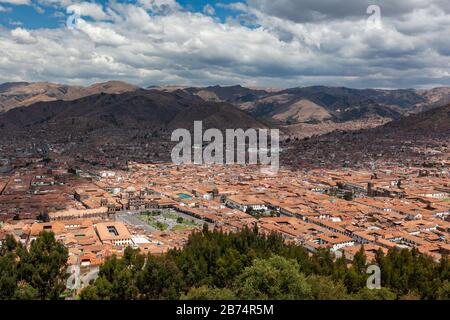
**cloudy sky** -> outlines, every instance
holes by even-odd
[[[0,82],[21,81],[47,81],[74,84],[86,84],[108,80],[121,80],[143,86],[167,84],[186,85],[227,85],[238,84],[257,87],[287,87],[315,85],[392,88],[450,86],[450,1],[446,0],[253,0],[222,0],[217,2],[201,0],[132,0],[90,1],[58,0],[0,0]]]

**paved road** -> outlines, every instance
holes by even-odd
[[[144,222],[137,218],[137,216],[128,214],[126,213],[116,213],[116,220],[118,220],[133,226],[142,228],[146,231],[149,232],[153,232],[158,231],[157,229]]]

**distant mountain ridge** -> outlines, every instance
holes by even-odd
[[[0,112],[4,112],[19,107],[28,106],[38,102],[53,101],[60,100],[69,101],[100,93],[123,93],[137,90],[139,87],[123,82],[117,81],[110,81],[103,83],[98,83],[87,87],[66,85],[44,82],[29,83],[25,82],[5,83],[0,85]]]
[[[170,130],[177,128],[191,128],[195,120],[202,120],[205,127],[224,129],[229,128],[267,128],[266,124],[257,120],[249,114],[228,103],[207,102],[198,97],[187,94],[162,92],[141,89],[135,91],[118,94],[110,94],[102,93],[88,96],[72,101],[51,101],[41,102],[25,107],[18,107],[0,115],[0,129],[6,133],[13,132],[29,131],[34,132],[43,131],[67,134],[75,134],[94,133],[100,129],[115,130],[120,133],[121,130],[136,129],[148,130],[155,128]]]
[[[450,88],[443,87],[426,90],[408,89],[387,90],[381,89],[354,89],[342,87],[332,87],[318,86],[291,88],[275,91],[268,91],[261,89],[250,89],[239,86],[222,87],[189,88],[181,89],[200,96],[206,100],[225,101],[235,104],[241,108],[249,111],[259,117],[267,117],[286,122],[296,119],[279,117],[280,113],[298,114],[301,109],[296,112],[289,112],[291,106],[297,109],[300,101],[307,105],[314,104],[330,113],[332,120],[336,122],[354,120],[374,116],[396,119],[408,114],[426,110],[444,105],[450,101]],[[305,120],[318,120],[313,118]],[[299,118],[304,121],[304,116]]]
[[[110,81],[104,83],[94,84],[88,87],[65,85],[43,82],[33,83],[21,82],[0,84],[0,113],[20,107],[30,107],[37,103],[57,101],[74,101],[102,93],[109,94],[120,94],[140,91],[140,96],[144,92],[159,93],[181,97],[190,103],[197,101],[213,103],[231,104],[265,124],[281,128],[286,134],[301,138],[317,134],[322,134],[336,130],[355,130],[376,127],[391,121],[400,119],[408,115],[426,111],[450,103],[450,88],[444,87],[429,89],[401,89],[395,90],[373,89],[355,89],[343,87],[309,86],[284,89],[247,88],[240,85],[199,87],[177,86],[152,86],[145,89],[120,81]],[[77,103],[80,110],[89,111]],[[92,105],[91,98],[83,101]],[[169,115],[172,108],[165,110]]]
[[[197,96],[208,102],[227,102],[251,113],[256,117],[272,120],[276,123],[284,125],[322,121],[342,122],[380,117],[392,120],[413,113],[424,111],[450,103],[450,87],[445,87],[429,89],[402,89],[394,90],[372,89],[354,89],[342,87],[310,86],[276,90],[247,88],[240,85],[228,86],[191,87],[181,86],[151,86],[148,90],[168,92],[182,92]],[[17,107],[27,106],[37,102],[61,100],[69,101],[100,93],[120,93],[136,91],[140,87],[119,81],[110,81],[85,87],[43,82],[30,83],[26,82],[5,83],[0,85],[0,112],[4,112]],[[312,112],[311,108],[315,109],[318,112]]]
[[[323,134],[336,130],[357,130],[367,128],[372,128],[403,117],[442,106],[450,102],[450,88],[445,87],[429,89],[398,89],[394,90],[376,89],[355,89],[343,87],[331,87],[321,86],[301,87],[277,90],[253,89],[238,85],[227,87],[213,86],[204,88],[186,87],[171,88],[170,90],[187,92],[198,96],[207,101],[222,101],[231,103],[240,108],[249,112],[259,119],[263,119],[281,128],[288,134],[300,138],[318,134]],[[168,88],[162,87],[158,89],[164,91]]]
[[[413,114],[407,117],[389,123],[377,129],[392,135],[399,133],[410,135],[426,135],[441,136],[450,139],[450,104],[422,112],[417,114]]]

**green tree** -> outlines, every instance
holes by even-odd
[[[113,290],[113,286],[105,277],[101,276],[95,280],[94,284],[88,286],[81,291],[80,296],[80,300],[110,300],[114,297]]]
[[[358,293],[354,295],[354,298],[360,300],[395,300],[397,296],[396,295],[396,294],[387,288],[373,289],[371,290],[366,287],[362,289],[358,292]]]
[[[64,245],[56,240],[54,234],[51,232],[42,231],[36,239],[32,241],[29,252],[23,251],[21,253],[19,268],[21,278],[38,291],[38,295],[40,299],[59,299],[60,295],[64,291],[67,277],[66,271],[68,255],[68,252]]]
[[[233,291],[227,288],[211,288],[207,286],[202,286],[198,288],[195,287],[191,288],[187,294],[181,297],[182,300],[237,300],[236,296]]]
[[[7,234],[2,242],[2,245],[0,249],[0,254],[4,254],[8,252],[14,252],[19,245],[13,236],[9,234]]]
[[[205,224],[203,230],[193,232],[182,249],[174,249],[160,256],[144,256],[132,248],[126,248],[122,259],[114,256],[108,258],[100,268],[99,278],[81,292],[80,299],[235,299],[393,299],[397,298],[404,299],[448,299],[449,285],[449,265],[447,257],[443,257],[439,264],[416,250],[403,250],[391,249],[385,255],[380,249],[375,256],[375,262],[380,266],[383,289],[379,290],[369,290],[366,286],[366,273],[367,261],[363,248],[355,255],[352,266],[348,267],[345,257],[336,259],[329,250],[320,250],[314,254],[309,254],[303,247],[293,244],[286,244],[280,234],[260,235],[257,227],[252,229],[246,228],[236,233],[226,233],[219,229],[211,230]],[[10,253],[18,256],[18,276],[14,282],[3,281],[6,286],[10,283],[19,283],[19,289],[5,290],[10,298],[12,292],[26,292],[24,285],[29,285],[28,289],[34,289],[21,270],[29,259],[27,250],[18,244],[16,248],[12,244]],[[10,260],[3,269],[14,270],[9,267]]]
[[[354,269],[356,268],[351,267],[347,272],[345,276],[344,283],[347,288],[349,292],[353,293],[357,292],[365,286],[366,282],[365,283],[365,278]]]
[[[340,281],[343,281],[345,278],[347,271],[348,273],[347,266],[347,262],[345,257],[343,253],[339,258],[335,260],[333,273],[332,275],[333,279]]]
[[[141,298],[148,299],[178,299],[184,287],[183,276],[173,259],[168,255],[159,257],[150,255],[147,258],[146,264],[144,268],[139,274],[137,284],[141,294]]]
[[[312,258],[314,266],[314,269],[315,273],[322,275],[330,275],[333,273],[334,269],[334,265],[333,256],[330,251],[329,249],[319,249],[316,253]]]
[[[442,300],[450,300],[450,282],[449,280],[445,280],[442,284],[437,291],[437,299]]]
[[[364,245],[362,245],[360,249],[354,256],[352,266],[358,274],[365,274],[367,269],[367,258],[366,260]]]
[[[436,276],[442,279],[450,279],[450,261],[448,255],[443,255],[439,264],[436,271]]]
[[[145,263],[145,257],[142,253],[141,255],[139,249],[134,249],[128,246],[124,251],[123,259],[126,266],[134,272],[138,272],[138,271],[142,270],[143,267]]]
[[[17,289],[17,268],[16,255],[11,252],[7,252],[6,254],[0,257],[0,300],[6,300],[12,299]]]
[[[308,299],[312,298],[311,286],[307,283],[306,278],[303,274],[299,272],[299,267],[296,261],[277,256],[273,256],[267,260],[263,259],[256,259],[251,266],[244,269],[243,273],[236,278],[234,285],[235,290],[239,298],[249,300],[255,299],[260,300],[272,299],[281,300],[304,299]]]
[[[341,300],[350,299],[350,297],[347,293],[347,289],[343,283],[339,281],[340,282],[333,281],[333,279],[329,277],[320,276],[316,275],[310,275],[306,279],[311,288],[312,296],[314,300]]]
[[[235,249],[229,248],[216,260],[217,266],[215,272],[216,284],[222,286],[227,286],[231,284],[235,276],[239,274],[244,266],[245,262],[241,261],[241,254]]]
[[[14,300],[35,300],[39,298],[39,294],[37,290],[30,285],[24,282],[20,283],[19,283],[13,297]]]
[[[121,268],[116,274],[112,283],[112,290],[113,294],[112,298],[115,300],[131,300],[136,298],[138,294],[138,290],[135,284],[135,280],[132,270],[125,268]]]
[[[81,294],[82,299],[89,299],[87,298],[106,300],[128,300],[137,298],[138,294],[138,289],[136,285],[136,280],[137,274],[141,269],[144,263],[144,257],[138,253],[138,251],[128,247],[124,251],[124,255],[121,259],[114,255],[107,258],[103,265],[100,267],[99,276],[93,284],[84,288]]]
[[[347,271],[345,275],[344,282],[349,292],[355,293],[361,289],[366,286],[367,276],[366,272],[367,268],[366,258],[364,248],[364,246],[361,246],[360,250],[355,254],[353,258],[352,265]]]

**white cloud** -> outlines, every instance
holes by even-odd
[[[175,1],[177,0],[138,0],[137,2],[140,4],[145,8],[153,12],[158,13],[166,13],[174,11],[181,9],[181,6]]]
[[[30,34],[30,32],[25,29],[19,27],[10,31],[12,36],[17,42],[26,44],[35,43],[36,41],[34,37]]]
[[[348,0],[344,1],[336,0],[304,0],[300,1],[296,0],[280,0],[276,1],[270,0],[247,0],[248,6],[265,14],[297,22],[309,22],[326,21],[340,19],[357,19],[366,14],[366,9],[371,5],[376,5],[380,7],[383,16],[392,17],[397,17],[419,9],[424,9],[434,5],[438,6],[447,12],[450,12],[450,2],[446,0],[405,0],[401,1],[383,0]]]
[[[0,0],[0,3],[6,3],[16,5],[31,5],[31,0]]]
[[[245,4],[241,2],[227,3],[220,3],[220,1],[217,5],[218,7],[232,10],[239,11],[246,11],[248,10],[248,6]]]
[[[85,22],[82,18],[78,22],[77,28],[85,33],[94,43],[103,45],[114,46],[118,46],[127,44],[127,39],[123,36],[119,34],[107,25],[96,25]]]
[[[35,0],[40,4],[45,6],[49,6],[58,7],[58,8],[65,7],[63,8],[80,1],[72,0]]]
[[[226,22],[204,13],[194,13],[184,10],[174,1],[141,0],[138,4],[111,2],[103,6],[85,2],[79,4],[88,4],[84,15],[94,19],[80,19],[76,29],[71,31],[64,27],[52,29],[29,30],[18,28],[11,31],[0,29],[0,82],[15,80],[39,81],[43,80],[84,83],[110,79],[120,79],[142,85],[159,84],[186,84],[190,85],[235,84],[262,86],[294,86],[316,84],[362,87],[389,87],[422,86],[428,84],[450,85],[450,42],[441,40],[447,38],[450,31],[450,12],[436,0],[434,6],[424,7],[422,0],[412,0],[404,5],[405,13],[382,15],[383,30],[366,28],[367,15],[340,18],[339,13],[317,11],[332,17],[325,22],[322,18],[300,22],[295,19],[287,19],[275,9],[271,11],[258,5],[232,4],[232,8],[240,10],[240,17],[251,17],[254,21],[252,28],[243,26],[232,17]],[[56,0],[40,0],[55,4]],[[294,2],[285,0],[285,5]],[[64,3],[68,7],[74,3]]]
[[[100,5],[96,3],[84,2],[79,3],[73,4],[67,7],[67,10],[71,12],[76,12],[81,16],[87,16],[92,18],[96,20],[105,20],[109,18],[109,16],[103,11],[103,7]]]

